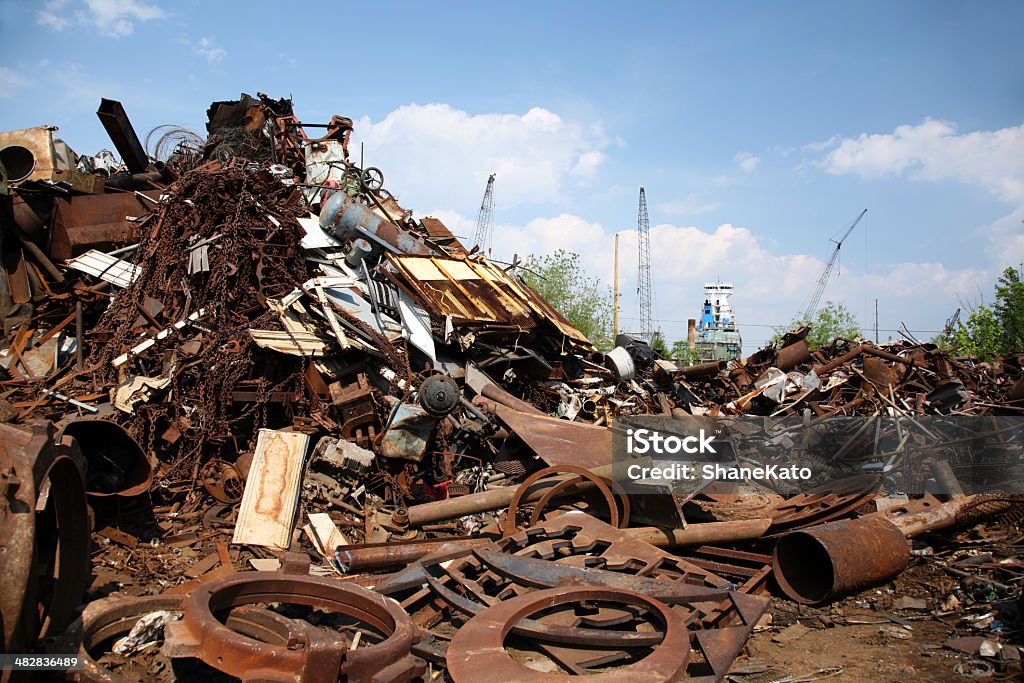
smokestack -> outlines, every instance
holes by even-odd
[[[687,323],[688,327],[687,338],[687,344],[689,349],[694,349],[696,342],[696,319],[688,319]]]

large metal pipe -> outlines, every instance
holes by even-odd
[[[773,571],[780,588],[793,600],[805,604],[820,604],[856,590],[886,582],[905,570],[910,558],[910,545],[901,529],[886,520],[877,518],[862,518],[827,523],[787,534],[778,540],[773,553]]]

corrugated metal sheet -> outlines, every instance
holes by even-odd
[[[389,255],[388,259],[409,286],[415,290],[436,315],[453,317],[456,322],[488,322],[518,326],[524,330],[534,328],[540,320],[546,320],[568,338],[589,346],[590,341],[537,293],[482,257],[474,260],[467,259]]]
[[[78,257],[66,261],[67,266],[100,278],[122,288],[128,287],[131,283],[141,275],[141,268],[125,261],[96,250],[90,250]]]

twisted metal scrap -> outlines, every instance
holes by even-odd
[[[141,406],[129,425],[139,438],[145,433],[150,446],[158,431],[182,417],[189,427],[183,434],[171,463],[175,473],[198,468],[204,442],[222,442],[231,438],[232,427],[245,420],[256,420],[249,434],[265,422],[264,407],[271,391],[292,390],[305,397],[302,361],[282,356],[257,368],[253,355],[259,353],[247,331],[251,328],[280,329],[278,318],[258,302],[261,282],[267,279],[266,264],[272,263],[275,288],[292,290],[310,277],[299,246],[302,230],[293,217],[301,211],[291,196],[292,190],[266,175],[232,168],[215,171],[196,170],[186,175],[170,188],[171,197],[161,204],[154,219],[144,227],[134,262],[143,269],[140,278],[116,296],[96,327],[110,335],[110,342],[94,347],[89,365],[99,365],[94,377],[99,385],[114,385],[120,379],[109,361],[141,341],[134,329],[139,310],[147,296],[162,302],[164,322],[169,325],[204,307],[207,313],[195,325],[203,334],[198,354],[175,357],[170,391],[175,401]],[[230,391],[246,378],[257,379],[259,398],[245,410],[234,411]],[[189,246],[207,241],[209,272],[189,273]],[[157,358],[197,330],[188,328],[158,343],[146,358]],[[149,365],[148,374],[161,375],[160,365]]]

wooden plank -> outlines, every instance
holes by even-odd
[[[333,522],[327,513],[313,513],[308,515],[309,523],[303,529],[320,554],[327,558],[333,558],[335,548],[341,545],[348,545],[348,541],[343,534]]]
[[[292,529],[299,499],[299,492],[305,455],[309,442],[309,436],[303,433],[260,429],[255,452],[241,502],[232,543],[287,549],[290,545]]]

